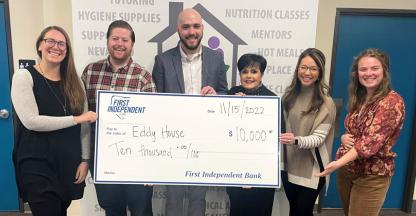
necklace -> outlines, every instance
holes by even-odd
[[[48,81],[45,77],[45,74],[42,69],[40,65],[40,64],[38,65],[43,78],[46,84],[50,90],[61,106],[64,112],[65,117],[67,114],[67,104],[65,95],[63,93],[64,102],[62,102],[60,98],[59,98],[57,94],[53,89],[49,82]]]

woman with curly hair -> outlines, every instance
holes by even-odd
[[[341,138],[341,144],[336,155],[336,160],[328,164],[323,171],[316,176],[327,175],[340,168],[337,175],[337,184],[341,200],[343,204],[345,215],[350,216],[360,215],[364,212],[368,215],[378,215],[382,206],[394,172],[394,158],[398,155],[391,150],[398,138],[403,125],[405,113],[405,106],[402,98],[398,93],[391,89],[389,76],[390,70],[388,56],[382,51],[378,49],[365,49],[353,61],[349,94],[349,111],[344,122],[346,132]]]

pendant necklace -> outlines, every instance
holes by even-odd
[[[43,78],[46,84],[50,90],[57,100],[61,106],[64,112],[65,117],[67,114],[67,103],[66,98],[64,94],[62,94],[64,98],[64,102],[62,102],[60,98],[59,98],[57,94],[53,89],[49,82],[48,81],[45,77],[45,74],[42,69],[40,65],[40,64],[38,65]]]

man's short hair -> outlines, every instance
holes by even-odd
[[[108,28],[106,37],[107,39],[108,40],[111,34],[111,33],[114,28],[123,28],[129,30],[131,33],[131,39],[134,44],[135,40],[135,34],[131,26],[126,21],[122,20],[115,20],[110,24]]]

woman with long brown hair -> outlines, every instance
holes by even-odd
[[[344,121],[346,132],[341,138],[341,144],[336,155],[336,160],[328,164],[323,171],[316,176],[326,176],[340,167],[337,176],[337,184],[345,214],[351,216],[364,214],[374,216],[378,215],[384,201],[394,170],[394,159],[397,155],[391,150],[398,138],[403,125],[405,110],[405,106],[402,98],[398,93],[391,89],[389,76],[390,70],[388,56],[382,51],[378,49],[365,49],[353,61],[349,94],[349,112]]]
[[[320,50],[313,48],[307,48],[299,57],[293,79],[291,85],[287,88],[282,100],[286,125],[286,132],[281,134],[280,140],[283,145],[284,170],[282,173],[282,180],[286,195],[288,199],[290,207],[290,216],[300,216],[313,215],[313,210],[316,199],[324,184],[329,182],[329,177],[325,178],[318,178],[312,174],[318,172],[330,161],[334,131],[334,125],[336,109],[333,101],[328,92],[328,87],[325,83],[324,79],[325,69],[325,56]]]
[[[20,195],[24,201],[29,202],[33,215],[66,215],[66,211],[72,200],[81,198],[83,194],[84,182],[88,170],[89,148],[89,125],[85,124],[95,121],[97,115],[93,112],[86,112],[87,108],[86,98],[82,83],[75,69],[71,45],[67,34],[62,28],[55,26],[49,26],[42,31],[36,42],[36,49],[40,59],[37,65],[28,67],[24,70],[16,71],[13,77],[11,92],[12,101],[18,118],[14,151],[13,156]]]

